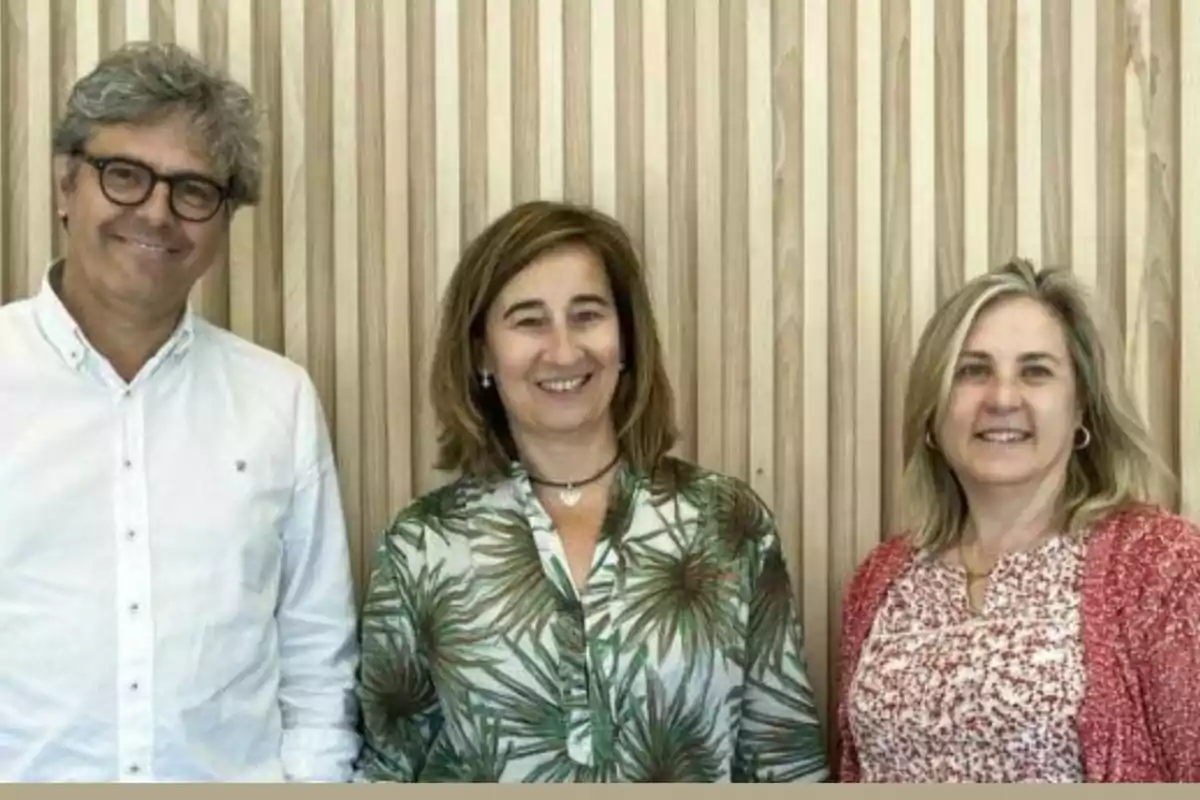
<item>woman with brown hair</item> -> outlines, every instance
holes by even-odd
[[[447,289],[431,377],[432,397],[440,425],[440,468],[459,473],[451,484],[420,497],[399,513],[379,545],[363,612],[361,690],[366,743],[361,771],[369,781],[821,781],[828,773],[805,664],[802,635],[773,517],[746,484],[670,456],[675,437],[672,391],[666,378],[646,283],[635,251],[618,223],[590,209],[545,201],[520,205],[493,223],[469,245]]]
[[[1161,467],[1079,287],[1067,271],[1039,271],[1019,260],[970,281],[941,307],[925,328],[909,377],[904,426],[906,529],[870,554],[851,582],[844,610],[838,724],[841,741],[840,781],[967,782],[1200,782],[1200,540],[1196,526],[1150,502]]]

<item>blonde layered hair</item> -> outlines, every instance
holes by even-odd
[[[1079,534],[1097,519],[1114,510],[1132,504],[1153,503],[1157,479],[1172,480],[1169,469],[1156,454],[1148,432],[1125,385],[1115,347],[1107,346],[1085,291],[1069,272],[1058,269],[1037,270],[1029,261],[1017,259],[969,281],[936,311],[922,334],[910,372],[906,395],[903,432],[905,527],[916,547],[937,552],[956,543],[962,533],[968,511],[965,495],[949,463],[937,447],[930,446],[947,410],[956,361],[979,314],[999,301],[1030,297],[1045,306],[1062,324],[1073,368],[1082,423],[1091,435],[1086,447],[1073,451],[1059,505],[1059,523],[1068,533]]]

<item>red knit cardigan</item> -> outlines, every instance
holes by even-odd
[[[1200,527],[1158,508],[1141,507],[1112,513],[1095,525],[1088,537],[1083,569],[1081,606],[1085,687],[1077,724],[1083,755],[1085,782],[1200,782]],[[842,622],[836,720],[840,752],[835,758],[837,781],[860,781],[860,767],[847,713],[847,690],[857,666],[860,651],[890,585],[915,554],[907,538],[898,536],[879,545],[858,568],[847,590]]]

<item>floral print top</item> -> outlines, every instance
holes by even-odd
[[[977,615],[967,607],[965,571],[930,556],[917,556],[891,586],[865,643],[849,694],[849,714],[864,782],[1077,782],[1083,779],[1082,756],[1077,724],[1085,680],[1080,614],[1083,543],[1073,538],[1053,537],[1026,551],[1005,555],[989,578],[984,608]]]
[[[360,771],[366,780],[483,782],[536,781],[818,781],[829,774],[805,663],[802,634],[773,518],[755,494],[742,482],[669,458],[653,478],[619,465],[586,587],[577,591],[553,523],[534,494],[526,471],[514,464],[505,479],[490,483],[466,477],[417,499],[398,515],[378,547],[363,613],[361,697],[366,743]]]

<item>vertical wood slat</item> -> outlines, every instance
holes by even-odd
[[[794,554],[803,553],[804,529],[804,428],[795,423],[804,416],[804,185],[804,20],[802,5],[776,0],[772,39],[774,83],[774,140],[775,186],[773,202],[774,270],[773,324],[775,337],[773,374],[774,397],[757,399],[762,405],[774,405],[775,442],[773,449],[773,507],[784,551],[794,555],[787,562],[798,588],[803,566]],[[766,42],[757,45],[766,50]]]
[[[933,314],[937,301],[936,290],[938,269],[936,243],[936,134],[937,118],[935,106],[935,0],[910,0],[910,37],[909,88],[911,108],[909,142],[911,167],[910,202],[911,294],[910,320],[912,341],[917,341],[926,322]]]
[[[538,0],[511,0],[512,6],[511,34],[512,64],[511,82],[513,109],[512,132],[513,154],[513,201],[518,203],[537,198],[540,194],[539,152],[540,146],[538,56]]]
[[[776,0],[772,40],[775,113],[774,159],[776,184],[773,199],[774,269],[775,295],[772,301],[775,333],[774,404],[776,439],[774,450],[774,508],[783,548],[790,554],[803,552],[804,446],[804,428],[796,422],[803,419],[804,385],[804,251],[804,45],[804,21],[802,4]],[[792,576],[800,587],[803,565],[794,556],[788,561]],[[716,416],[722,415],[718,404]]]
[[[819,653],[828,653],[830,584],[828,579],[829,543],[826,537],[829,525],[829,434],[828,359],[830,335],[828,306],[829,294],[828,258],[829,122],[830,115],[828,27],[829,7],[827,0],[810,0],[804,6],[803,35],[804,132],[803,137],[803,242],[804,264],[803,329],[803,358],[805,381],[803,389],[802,537],[801,560],[805,577],[801,589],[804,622],[810,647]],[[811,677],[819,708],[826,707],[832,678],[826,661],[814,663]]]
[[[854,570],[856,508],[861,499],[856,492],[856,439],[841,433],[853,429],[856,413],[856,355],[859,345],[856,261],[857,140],[856,115],[856,4],[833,2],[828,5],[827,44],[829,58],[828,95],[842,102],[830,102],[828,112],[828,262],[824,269],[828,275],[828,341],[827,443],[827,571],[836,574]],[[826,646],[828,653],[836,652],[842,607],[841,599],[836,592],[829,594],[826,618],[829,630]],[[836,659],[826,658],[826,696],[836,677]],[[829,701],[821,711],[834,708],[835,704]]]
[[[701,319],[700,309],[708,309],[710,324],[698,324],[694,334],[698,353],[696,413],[698,420],[703,420],[703,435],[697,435],[694,455],[701,464],[710,468],[721,468],[724,463],[724,360],[723,229],[722,155],[724,150],[722,108],[722,64],[725,58],[722,48],[720,0],[697,0],[695,7],[695,70],[697,87],[708,87],[697,91],[695,132],[696,172],[696,286],[697,320]]]
[[[667,24],[667,0],[643,0],[641,6],[641,84],[643,88],[641,122],[642,160],[635,165],[641,176],[640,194],[642,198],[641,248],[653,299],[668,377],[674,387],[680,387],[681,367],[676,331],[680,299],[673,289],[669,231],[669,164]]]
[[[621,55],[616,59],[615,80],[616,120],[616,196],[615,213],[639,248],[643,247],[644,208],[643,189],[644,175],[643,124],[644,104],[642,29],[642,10],[640,0],[615,0],[616,6],[614,19],[615,37],[615,51]]]
[[[375,536],[395,511],[392,505],[389,468],[391,428],[400,421],[392,417],[389,408],[388,369],[375,366],[386,364],[388,357],[388,281],[387,240],[388,233],[386,141],[385,115],[387,101],[383,75],[385,26],[384,0],[362,0],[355,11],[356,116],[358,155],[353,166],[358,184],[357,213],[353,221],[356,228],[358,269],[358,364],[361,392],[354,399],[359,414],[356,450],[360,501],[351,544],[358,550],[354,563],[359,578],[356,585],[362,597],[363,584],[369,575],[376,550]],[[363,102],[363,98],[377,98],[377,102]]]
[[[591,0],[572,0],[564,4],[562,25],[563,151],[563,198],[571,202],[589,203],[592,197],[591,142]]]
[[[123,25],[123,34],[126,41],[146,40],[151,38],[152,0],[123,0],[124,8]]]
[[[936,298],[939,302],[961,284],[964,271],[964,216],[969,212],[963,201],[966,157],[963,146],[964,128],[964,59],[963,46],[964,34],[963,3],[938,0],[934,4],[935,28],[933,52],[935,65],[935,85],[931,91],[933,96],[935,133],[934,146],[935,185],[931,187],[936,214],[935,218]]]
[[[1179,107],[1178,56],[1179,7],[1174,0],[1149,0],[1149,78],[1144,84],[1146,92],[1145,121],[1147,169],[1145,176],[1146,194],[1144,264],[1144,304],[1139,312],[1145,327],[1143,338],[1147,352],[1146,370],[1147,418],[1156,446],[1173,470],[1179,470],[1178,430],[1181,408],[1173,390],[1179,380],[1179,308],[1177,304],[1179,271],[1178,246],[1180,219],[1178,215],[1179,157],[1178,121]],[[1170,490],[1163,499],[1170,507],[1177,503],[1176,491]],[[1186,268],[1200,268],[1196,263]]]
[[[697,324],[695,224],[697,167],[694,136],[696,115],[695,50],[696,10],[691,3],[668,3],[667,40],[667,164],[667,246],[672,301],[670,310],[680,381],[674,386],[679,439],[676,450],[683,458],[696,459],[696,375],[697,353],[694,332]]]
[[[25,263],[27,292],[36,292],[52,255],[53,243],[53,209],[51,145],[53,109],[42,101],[52,96],[51,54],[52,50],[52,7],[47,3],[27,2],[21,44],[24,72],[23,76],[24,94],[23,102],[24,138],[23,192],[19,196],[25,230]]]
[[[387,221],[384,237],[386,346],[384,364],[385,373],[388,464],[388,508],[396,512],[415,492],[413,430],[414,385],[421,359],[415,358],[410,318],[412,302],[410,247],[409,144],[409,117],[408,4],[382,2],[383,21],[381,42],[383,86],[384,216]],[[374,551],[375,541],[364,543],[364,552]],[[489,207],[493,203],[491,172],[489,178]],[[385,520],[379,519],[375,526],[382,526]],[[489,0],[489,7],[498,1]]]
[[[174,23],[175,11],[174,0],[149,0],[149,38],[160,41],[175,42],[176,31]]]
[[[996,0],[988,5],[988,30],[989,80],[988,89],[990,148],[989,155],[989,266],[996,266],[1019,254],[1017,207],[1018,197],[1017,141],[1019,121],[1016,110],[1016,0]]]
[[[1078,278],[1089,287],[1096,288],[1098,268],[1096,234],[1098,221],[1097,144],[1097,5],[1095,0],[1072,0],[1070,10],[1071,36],[1071,86],[1070,107],[1071,129],[1071,266]]]
[[[1096,16],[1096,55],[1095,136],[1097,156],[1096,179],[1096,196],[1097,211],[1095,227],[1096,257],[1096,286],[1102,300],[1110,309],[1119,333],[1125,333],[1125,299],[1124,266],[1126,254],[1125,193],[1124,179],[1125,163],[1125,114],[1126,94],[1125,67],[1126,41],[1125,0],[1095,0]]]
[[[60,108],[65,108],[72,86],[78,77],[76,73],[76,6],[73,0],[59,0],[51,6],[51,30],[49,55],[51,94],[43,103],[49,103],[49,123],[52,137]],[[67,246],[67,230],[60,225],[57,215],[58,203],[53,184],[53,169],[54,157],[52,143],[46,181],[51,205],[50,232],[51,241],[48,262],[56,260],[65,254]],[[93,33],[97,32],[97,28],[92,28]]]
[[[747,183],[747,247],[749,308],[755,309],[749,324],[749,369],[750,395],[766,401],[751,404],[749,410],[749,475],[751,484],[768,505],[774,506],[776,496],[773,457],[775,434],[773,399],[775,395],[775,292],[773,262],[773,123],[771,23],[772,10],[770,0],[750,0],[747,4],[747,53],[745,101],[746,107],[748,158]]]
[[[258,260],[256,251],[258,210],[252,207],[238,209],[231,223],[227,289],[229,294],[230,314],[230,327],[236,334],[249,339],[257,339],[260,334],[258,307],[261,297],[255,266]],[[234,2],[227,7],[228,66],[231,77],[258,93],[254,54],[256,25],[252,5],[247,2]]]
[[[1124,168],[1124,220],[1126,229],[1124,255],[1124,301],[1126,373],[1140,413],[1148,419],[1150,399],[1149,371],[1150,346],[1146,314],[1149,287],[1146,282],[1148,274],[1147,207],[1149,157],[1147,129],[1149,124],[1151,52],[1150,9],[1147,0],[1135,0],[1127,5],[1127,32],[1129,36],[1126,60],[1123,61],[1125,92],[1123,123],[1125,137]]]
[[[487,195],[489,223],[506,212],[513,202],[513,109],[512,86],[513,61],[512,48],[512,0],[486,0],[486,22],[487,98],[486,102],[488,158]]]
[[[590,41],[591,138],[592,202],[599,210],[610,215],[616,213],[616,163],[617,159],[616,138],[616,17],[615,0],[591,0]],[[703,96],[713,96],[710,91]]]
[[[306,133],[305,169],[307,173],[308,188],[304,212],[309,261],[306,282],[307,296],[292,299],[301,305],[308,322],[307,360],[304,364],[310,374],[329,417],[330,427],[336,431],[340,425],[338,420],[336,287],[338,279],[333,265],[336,245],[334,198],[336,166],[334,156],[334,92],[332,66],[335,56],[333,48],[334,2],[330,0],[312,0],[306,10],[304,30],[306,99],[304,118]]]
[[[738,475],[749,476],[748,381],[748,330],[747,197],[748,144],[745,97],[747,56],[746,47],[747,10],[744,3],[722,3],[720,24],[722,145],[721,168],[722,201],[722,290],[723,338],[722,399],[723,455],[721,469]]]
[[[882,285],[885,298],[883,310],[884,340],[882,391],[883,432],[881,438],[881,459],[884,465],[883,519],[899,523],[900,475],[903,466],[901,439],[905,368],[911,356],[910,294],[911,252],[909,248],[911,172],[908,145],[910,104],[908,64],[904,57],[909,26],[909,0],[887,0],[883,5],[881,44],[882,78],[882,113],[881,142],[882,160],[881,201]]]
[[[488,220],[488,142],[490,131],[488,124],[489,102],[487,91],[488,45],[487,38],[487,0],[462,0],[460,4],[458,57],[459,73],[457,105],[460,125],[459,180],[459,240],[468,240],[481,232]]]
[[[358,81],[358,32],[356,3],[333,2],[331,6],[332,20],[332,150],[334,154],[332,184],[333,213],[332,230],[335,377],[336,421],[335,433],[340,479],[348,526],[355,531],[362,530],[363,466],[361,454],[363,442],[362,407],[359,388],[362,384],[360,282],[362,278],[359,254],[359,122],[356,86]],[[352,537],[351,560],[360,583],[362,572],[361,537]]]
[[[308,359],[308,320],[306,310],[306,299],[308,295],[308,244],[306,231],[308,194],[306,163],[307,138],[304,112],[307,104],[305,65],[305,4],[298,4],[280,18],[281,110],[280,127],[288,131],[282,142],[281,164],[282,176],[282,241],[284,302],[284,349],[289,356],[304,365]]]
[[[101,0],[75,0],[75,22],[74,57],[76,79],[81,78],[93,69],[100,57],[102,24],[101,11]]]
[[[1041,116],[1042,179],[1041,184],[1042,213],[1039,222],[1042,232],[1042,244],[1039,262],[1050,265],[1063,266],[1071,264],[1072,224],[1072,137],[1071,129],[1072,95],[1072,52],[1071,5],[1069,1],[1042,4],[1032,11],[1042,18],[1042,33],[1040,75],[1034,77],[1041,82],[1041,100],[1038,110]]]
[[[1200,325],[1195,324],[1192,310],[1200,304],[1200,227],[1194,222],[1200,218],[1200,159],[1194,151],[1200,139],[1200,3],[1180,3],[1179,43],[1180,95],[1179,131],[1180,153],[1179,223],[1180,231],[1180,278],[1177,307],[1185,311],[1179,327],[1180,343],[1178,406],[1180,412],[1179,429],[1181,512],[1194,519],[1200,518],[1200,416],[1194,411],[1200,402]]]
[[[564,154],[563,0],[537,0],[537,23],[538,135],[539,153],[538,168],[540,197],[559,200],[563,198],[565,181]]]
[[[804,89],[804,19],[801,5],[775,0],[772,37],[773,93],[775,188],[773,193],[774,295],[771,300],[774,320],[774,398],[762,398],[757,402],[774,407],[775,442],[773,449],[773,508],[785,553],[799,553],[803,545],[803,492],[795,489],[804,485],[803,429],[793,422],[804,418],[803,348],[804,302]],[[793,557],[787,564],[799,586],[800,561]]]
[[[1015,63],[1016,157],[1014,170],[1017,226],[1017,253],[1032,260],[1039,265],[1043,263],[1043,181],[1042,124],[1043,120],[1042,87],[1042,45],[1043,41],[1041,0],[1017,0],[1015,19]]]
[[[883,339],[882,204],[880,191],[883,168],[881,147],[883,95],[882,33],[884,0],[860,0],[857,7],[856,136],[856,281],[857,305],[855,397],[855,414],[853,422],[855,449],[855,487],[858,500],[854,517],[855,543],[850,560],[855,564],[861,563],[873,545],[883,539],[894,521],[885,519],[882,513],[882,465],[879,456],[879,443],[882,438],[882,416],[879,412],[882,403]]]
[[[460,240],[460,168],[459,41],[459,4],[434,1],[434,70],[435,182],[436,274],[435,297],[441,297],[456,264]]]
[[[990,74],[989,21],[988,5],[981,3],[963,3],[963,90],[962,101],[964,134],[963,151],[964,279],[985,273],[991,265],[990,226],[990,166],[991,158],[990,101]]]
[[[413,358],[411,375],[415,386],[412,392],[412,446],[413,492],[425,492],[443,481],[433,466],[436,452],[435,423],[427,386],[437,322],[438,219],[436,206],[437,174],[435,156],[437,146],[435,123],[435,0],[415,0],[407,6],[407,63],[409,102],[407,113],[408,128],[407,181],[409,186],[408,207],[410,282],[410,305],[404,312],[410,319]],[[514,146],[519,138],[520,115],[514,112]]]

